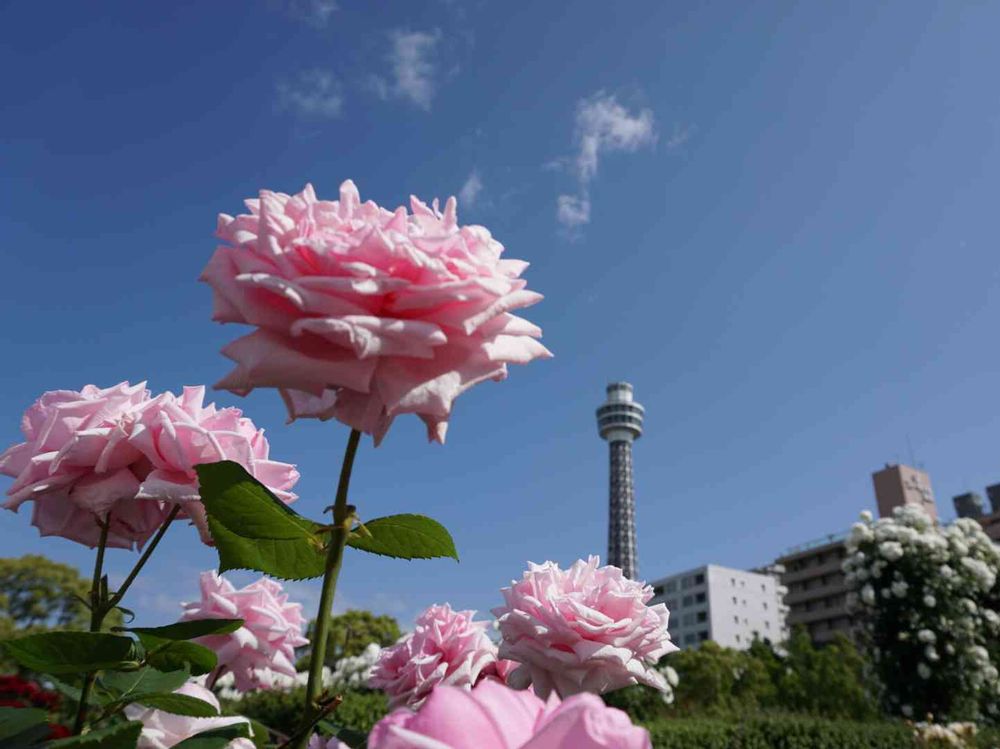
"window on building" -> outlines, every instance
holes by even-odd
[[[689,577],[686,577],[681,580],[681,590],[685,590],[691,587],[693,583],[693,578]]]
[[[763,608],[764,610],[768,610],[768,604],[765,600],[765,602],[763,602]]]
[[[694,576],[694,584],[699,585],[705,583],[705,574],[700,573]]]
[[[734,622],[735,624],[739,624],[739,618],[738,616],[734,616]]]
[[[683,601],[682,605],[685,607],[693,605],[694,601],[694,597],[691,595],[687,595],[683,597]]]
[[[698,632],[698,637],[699,641],[703,642],[707,640],[708,640],[709,635],[708,631],[703,630],[703,631]]]
[[[745,580],[741,580],[740,583],[741,587],[744,588],[746,587],[746,582]]]
[[[764,583],[761,583],[761,590],[762,592],[766,592],[766,587]]]
[[[671,580],[666,583],[664,587],[665,587],[666,592],[675,592],[677,589],[677,584],[676,580]]]
[[[738,643],[742,642],[741,641],[741,636],[738,634],[736,634],[735,637],[735,641]]]
[[[703,623],[707,621],[707,612],[703,611],[699,611],[701,612],[697,612],[696,619],[697,623]]]
[[[765,627],[765,629],[770,629],[770,623],[769,621],[765,621],[764,625]]]
[[[695,623],[695,617],[693,612],[691,613],[687,613],[683,615],[682,620],[682,624],[685,626],[689,626]]]
[[[684,642],[686,644],[691,644],[697,641],[697,636],[693,633],[689,633],[685,635]]]
[[[664,591],[664,586],[660,585],[656,585],[655,587],[654,585],[653,591],[655,596],[659,596],[663,595]]]
[[[736,585],[736,580],[735,578],[731,578],[731,584],[734,588]]]
[[[743,619],[743,624],[746,625],[748,625],[748,619],[746,618]]]
[[[706,594],[704,593],[700,593],[696,594],[695,599],[696,603],[704,603],[706,600]]]
[[[742,599],[742,606],[746,607],[747,605],[747,601],[746,599]]]
[[[666,605],[669,610],[675,610],[678,606],[678,599],[674,598],[670,598],[666,600]]]

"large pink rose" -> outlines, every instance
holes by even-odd
[[[80,391],[61,390],[45,392],[24,414],[21,427],[26,441],[11,447],[0,456],[0,472],[15,478],[4,507],[16,511],[26,501],[34,501],[32,521],[42,536],[61,536],[92,547],[98,546],[101,533],[97,518],[112,513],[107,546],[122,548],[142,547],[169,513],[157,497],[138,498],[139,488],[149,469],[143,455],[129,440],[138,409],[150,400],[144,382],[133,386],[124,382],[105,390],[89,384]]]
[[[261,190],[259,199],[245,201],[251,213],[235,217],[220,214],[217,233],[224,244],[218,248],[201,276],[214,290],[214,320],[256,326],[256,330],[228,345],[223,351],[237,367],[216,386],[243,395],[260,386],[279,389],[291,417],[335,418],[381,441],[396,415],[415,412],[426,423],[430,439],[443,442],[454,399],[468,388],[487,379],[504,380],[508,363],[523,363],[552,354],[536,340],[541,329],[510,312],[535,303],[543,297],[528,290],[520,276],[527,262],[499,259],[504,247],[482,226],[458,226],[455,198],[448,199],[443,213],[411,197],[411,214],[402,206],[391,212],[370,201],[362,204],[356,186],[348,180],[341,187],[339,201],[319,201],[310,184],[297,196]]]
[[[588,694],[575,695],[562,702],[554,695],[545,703],[530,691],[518,691],[492,680],[486,680],[470,691],[446,686],[437,687],[417,713],[403,707],[391,713],[374,726],[368,740],[368,749],[652,749],[648,731],[632,724],[626,713],[606,706],[598,697]]]
[[[302,634],[306,621],[299,603],[290,603],[279,582],[263,578],[239,590],[214,571],[202,572],[200,579],[201,601],[183,604],[185,612],[180,621],[216,618],[243,618],[244,625],[230,634],[201,637],[195,641],[217,652],[219,667],[233,674],[236,689],[242,692],[273,686],[276,673],[295,679],[294,649],[309,643]]]
[[[57,535],[94,547],[100,542],[99,518],[111,515],[107,546],[123,548],[141,547],[167,517],[174,503],[182,503],[185,513],[197,524],[203,540],[210,543],[193,466],[225,459],[237,461],[287,503],[296,497],[288,491],[299,478],[293,465],[268,460],[268,444],[262,433],[238,409],[203,406],[204,386],[186,387],[180,399],[168,391],[152,399],[144,383],[132,386],[125,382],[105,390],[89,384],[80,391],[49,391],[39,398],[25,413],[21,425],[26,440],[0,455],[0,473],[15,477],[5,508],[16,511],[25,501],[34,500],[33,522],[43,536]]]
[[[508,677],[511,686],[524,687],[530,683],[537,694],[545,698],[554,690],[563,697],[581,692],[602,693],[635,684],[644,684],[666,691],[664,676],[654,667],[662,656],[678,649],[670,640],[667,627],[669,613],[663,604],[646,606],[653,594],[652,588],[624,577],[618,567],[599,567],[599,558],[591,556],[588,561],[579,560],[564,572],[553,561],[540,565],[530,564],[522,579],[501,590],[506,605],[494,609],[502,638],[498,654],[523,664]]]
[[[287,504],[297,497],[289,491],[300,475],[293,465],[269,460],[269,445],[263,430],[258,428],[235,407],[217,409],[214,403],[204,407],[205,386],[184,387],[180,398],[168,391],[143,405],[138,414],[131,432],[130,443],[144,454],[152,469],[144,479],[137,494],[139,498],[155,498],[183,504],[183,514],[192,519],[205,543],[211,543],[204,508],[200,501],[198,482],[194,468],[197,464],[228,460],[237,462]]]
[[[497,649],[486,633],[488,623],[473,621],[474,611],[453,611],[448,604],[431,606],[417,618],[414,631],[405,635],[394,645],[383,650],[369,680],[371,688],[383,690],[389,697],[391,707],[419,705],[436,685],[442,684],[470,688],[485,676],[503,677],[498,672]]]
[[[125,707],[125,714],[128,719],[139,721],[144,725],[136,749],[169,749],[184,740],[199,733],[239,723],[248,723],[247,719],[239,716],[208,718],[200,718],[178,715],[152,708],[144,708],[136,703]],[[217,698],[211,691],[200,685],[193,682],[189,682],[176,689],[176,693],[199,699],[210,704],[218,711],[220,706]],[[251,739],[240,738],[232,741],[227,745],[227,749],[254,749],[254,743]]]

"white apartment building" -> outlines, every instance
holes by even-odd
[[[682,648],[697,647],[700,642],[711,640],[722,646],[742,649],[748,647],[755,637],[778,643],[787,639],[786,615],[787,609],[783,601],[786,590],[775,576],[724,567],[711,564],[650,582],[655,594],[650,604],[665,603],[670,612],[669,629],[673,642]]]

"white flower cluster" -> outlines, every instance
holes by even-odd
[[[949,704],[957,704],[961,695],[982,706],[979,715],[997,719],[1000,696],[1000,653],[995,645],[1000,639],[1000,591],[997,587],[1000,553],[975,520],[960,519],[948,526],[939,526],[917,507],[897,508],[892,517],[874,520],[868,512],[854,525],[846,543],[847,556],[842,566],[850,592],[848,599],[873,664],[885,688],[886,706],[899,713],[949,717]],[[943,703],[939,695],[950,695]]]
[[[663,676],[667,684],[667,688],[661,691],[661,698],[664,703],[668,705],[673,704],[675,698],[673,689],[679,684],[679,676],[675,669],[668,665],[663,664],[657,668]]]
[[[368,688],[368,684],[372,671],[380,656],[382,649],[377,643],[370,643],[359,656],[349,656],[340,658],[336,663],[331,676],[330,685],[340,689],[357,689]]]
[[[939,724],[924,722],[914,723],[914,737],[918,747],[929,749],[943,749],[953,747],[960,749],[970,749],[975,746],[975,737],[978,729],[974,723],[966,722],[954,722],[947,724]]]

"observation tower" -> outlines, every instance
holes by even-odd
[[[609,498],[609,522],[607,564],[620,567],[627,578],[635,579],[638,572],[636,542],[635,503],[633,481],[632,442],[642,435],[644,408],[633,399],[633,386],[626,382],[613,382],[606,387],[607,399],[596,411],[599,435],[609,443],[610,463]]]

